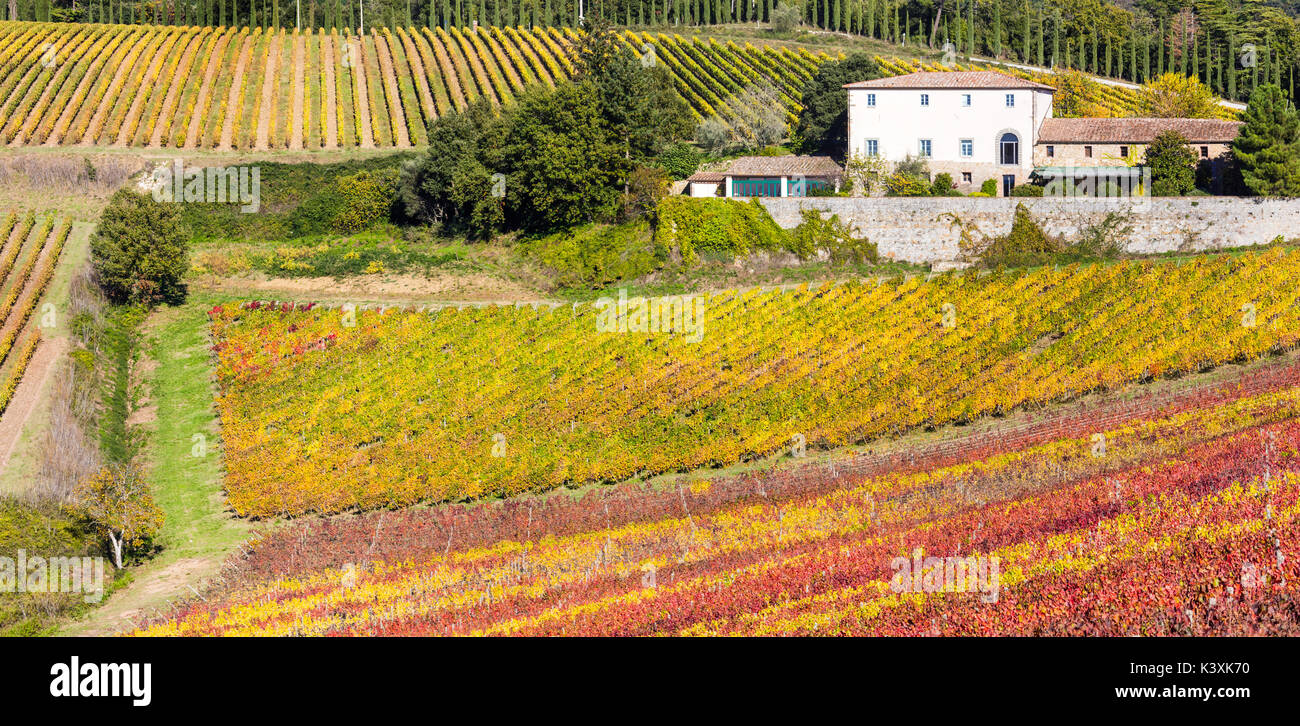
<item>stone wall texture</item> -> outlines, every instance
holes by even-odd
[[[1004,235],[1010,230],[1017,204],[1022,202],[1046,233],[1073,239],[1086,229],[1103,221],[1111,212],[1123,216],[1123,227],[1131,228],[1124,241],[1126,251],[1136,253],[1199,251],[1265,244],[1278,237],[1289,238],[1300,237],[1300,200],[1273,200],[1231,197],[1129,198],[1096,199],[1076,198],[865,197],[828,197],[760,199],[781,228],[797,227],[803,207],[837,215],[877,245],[882,257],[909,262],[951,265],[959,259],[959,229],[952,219],[956,217],[985,237]]]

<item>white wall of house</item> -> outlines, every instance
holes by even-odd
[[[717,196],[718,184],[705,182],[690,182],[690,196],[702,198]]]
[[[1025,177],[1033,169],[1033,149],[1041,122],[1052,115],[1052,95],[1050,91],[1033,89],[944,89],[848,88],[848,154],[868,154],[868,140],[876,140],[877,153],[892,161],[901,161],[909,154],[920,155],[923,140],[929,140],[932,171],[956,171],[963,165],[977,171],[978,177],[991,178],[999,172]],[[1001,163],[999,141],[1006,132],[1015,133],[1019,141],[1018,163],[1011,168]],[[970,156],[962,155],[962,140],[970,140]],[[922,94],[928,95],[928,105],[922,105]],[[1014,105],[1007,106],[1007,96],[1014,97]],[[874,106],[868,102],[874,93]]]

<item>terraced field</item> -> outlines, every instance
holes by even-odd
[[[171,26],[144,26],[0,22],[0,141],[11,146],[99,146],[202,149],[308,149],[348,147],[412,147],[427,143],[426,126],[431,120],[480,99],[506,104],[531,84],[551,85],[572,75],[576,31],[570,28],[377,28],[362,36],[349,32]],[[795,119],[803,86],[827,56],[802,50],[625,31],[620,40],[638,55],[667,69],[677,88],[699,118],[725,111],[729,98],[750,83],[767,76],[777,87],[789,119]]]

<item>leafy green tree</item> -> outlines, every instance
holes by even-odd
[[[1281,90],[1276,85],[1269,84],[1258,87],[1250,98],[1238,136],[1233,144],[1233,152],[1246,186],[1253,194],[1265,196],[1300,196],[1300,119],[1293,104],[1283,98]]]
[[[498,115],[489,102],[481,100],[463,110],[439,117],[429,128],[429,148],[427,154],[404,168],[398,190],[399,198],[408,216],[414,219],[442,223],[451,232],[464,232],[475,238],[486,238],[504,222],[504,194],[502,177],[493,177],[494,172],[484,162],[484,157],[501,146],[511,117],[507,114]]]
[[[855,53],[842,60],[824,63],[807,83],[802,95],[803,108],[798,117],[796,128],[800,151],[804,153],[825,153],[842,159],[847,153],[847,94],[843,86],[848,83],[879,78],[882,72],[875,60],[865,53]]]
[[[178,303],[184,300],[187,286],[181,281],[189,266],[187,246],[179,224],[179,212],[174,204],[157,201],[133,190],[123,189],[114,195],[103,213],[97,230],[91,241],[92,264],[107,297],[116,304],[137,303],[151,306],[161,302]]]
[[[1152,177],[1152,191],[1155,196],[1182,196],[1194,189],[1197,157],[1190,147],[1187,139],[1177,131],[1170,130],[1160,133],[1146,149],[1144,164],[1150,168]]]
[[[502,156],[502,168],[508,176],[506,206],[518,225],[526,229],[547,230],[613,217],[619,210],[623,186],[632,165],[626,156],[624,145],[605,131],[602,123],[598,90],[589,82],[563,84],[554,90],[538,89],[517,97],[517,109]]]
[[[689,108],[674,87],[670,77],[654,55],[638,57],[628,48],[620,44],[616,34],[605,23],[588,24],[578,43],[576,79],[592,84],[598,95],[600,112],[607,132],[614,138],[622,140],[625,158],[635,161],[644,161],[656,156],[666,144],[690,137],[693,130],[693,122]]]

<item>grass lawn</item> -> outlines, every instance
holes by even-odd
[[[198,295],[184,305],[156,310],[146,322],[147,352],[153,366],[150,402],[141,424],[147,430],[147,443],[140,460],[147,470],[157,502],[165,514],[165,524],[155,542],[163,548],[152,560],[133,570],[133,582],[84,619],[69,624],[60,632],[65,635],[103,635],[130,628],[133,620],[167,606],[167,602],[194,596],[191,587],[202,591],[202,584],[218,573],[227,556],[251,535],[251,526],[228,512],[222,490],[222,471],[218,415],[215,408],[206,311],[214,302]]]

